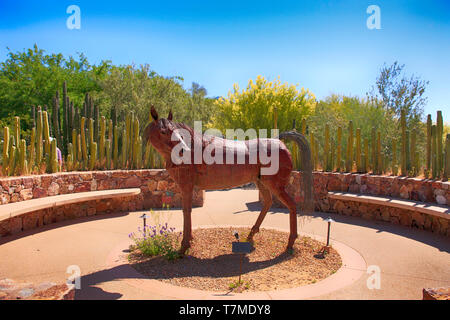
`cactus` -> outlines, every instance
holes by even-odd
[[[410,145],[410,131],[408,130],[406,130],[406,138],[405,143],[407,152],[406,153],[406,164],[407,174],[409,174],[411,170],[411,162]]]
[[[446,135],[445,146],[444,164],[443,181],[448,181],[448,177],[450,176],[450,133],[449,133]]]
[[[51,142],[51,150],[50,161],[50,165],[51,173],[54,173],[59,171],[58,168],[57,149],[57,143],[55,139],[54,138]]]
[[[14,133],[15,141],[19,143],[20,139],[21,141],[20,128],[20,118],[16,116],[15,118],[14,116]]]
[[[10,152],[9,154],[10,144],[10,134],[9,127],[4,127],[4,134],[3,152],[3,161],[2,172],[5,177],[8,173],[9,158]]]
[[[118,133],[119,131],[117,126],[115,126],[114,129],[114,135],[113,133],[114,141],[113,159],[113,165],[114,169],[117,169],[118,167],[118,158],[119,154],[118,141]]]
[[[362,129],[358,128],[356,130],[356,162],[357,172],[363,172],[362,164],[361,151],[361,130]]]
[[[53,135],[56,137],[58,145],[62,145],[61,132],[59,118],[59,92],[57,91],[55,96],[53,99],[52,117],[53,125]]]
[[[342,159],[341,160],[342,152],[342,128],[340,125],[337,130],[337,161],[336,159],[337,165],[337,171],[339,172],[343,169],[341,165]]]
[[[318,153],[319,155],[319,145],[316,139],[315,138],[314,145],[314,160],[316,168],[317,171],[317,166],[319,162]],[[163,159],[161,159],[161,162],[163,162]]]
[[[43,144],[42,139],[43,125],[42,110],[41,112],[39,105],[38,107],[37,117],[36,142],[36,162],[38,166],[40,166],[42,161],[43,153]]]
[[[122,168],[125,169],[127,168],[127,162],[128,156],[127,147],[128,135],[128,131],[125,129],[123,129],[122,138]]]
[[[431,155],[432,157],[431,161],[432,165],[432,179],[435,179],[437,176],[437,138],[436,140],[437,130],[436,125],[432,125],[431,135],[432,139],[432,151]]]
[[[13,145],[14,140],[14,136],[11,136],[10,143],[11,148],[10,146],[9,156],[8,161],[9,159],[8,168],[8,175],[13,175],[16,167],[16,163],[17,151],[15,145]]]
[[[83,164],[84,168],[87,168],[88,162],[87,146],[85,132],[85,123],[86,119],[87,118],[83,117],[81,119],[80,131],[81,141],[82,150]]]
[[[50,147],[51,149],[50,139],[49,124],[47,111],[43,111],[42,113],[43,121],[43,134],[45,141],[44,149],[46,155],[50,155]]]
[[[381,151],[381,134],[379,130],[377,133],[377,137],[376,156],[377,161],[376,168],[376,174],[381,175],[383,170],[383,159]]]
[[[418,163],[418,158],[416,158],[416,130],[414,129],[411,133],[410,152],[411,160],[410,158],[411,164],[411,168],[413,176],[416,176],[419,170]]]
[[[346,157],[346,171],[348,172],[352,172],[353,160],[353,139],[354,141],[353,134],[353,121],[351,120],[349,121],[348,132],[347,150]]]
[[[408,151],[407,147],[407,143],[406,122],[406,117],[405,110],[401,110],[401,116],[400,120],[401,130],[401,139],[402,143],[401,156],[401,175],[406,177],[407,173],[407,155]]]
[[[25,139],[21,139],[19,143],[19,173],[22,175],[26,175],[28,170],[27,165],[27,160],[26,143]]]
[[[63,124],[62,128],[63,134],[63,139],[62,152],[66,153],[67,149],[66,148],[68,144],[70,131],[69,130],[69,99],[67,93],[67,85],[66,81],[64,81],[63,86],[63,95],[62,99],[63,105]]]
[[[83,162],[83,154],[82,149],[81,134],[78,134],[77,137],[77,156],[78,168]],[[80,121],[81,123],[81,120]]]
[[[30,173],[30,175],[33,171],[35,158],[35,147],[36,133],[36,129],[33,127],[31,131],[30,142],[29,150],[28,167],[28,173]]]
[[[398,171],[397,156],[397,141],[394,139],[392,142],[392,171],[393,175],[398,175]]]
[[[431,133],[432,121],[431,116],[432,115],[428,114],[427,119],[427,125],[426,148],[426,168],[427,172],[430,172],[431,168]]]
[[[106,124],[106,120],[104,116],[102,116],[100,120],[100,124],[99,143],[99,160],[100,166],[104,166],[103,165],[105,162],[105,142]]]
[[[110,139],[106,139],[105,143],[106,153],[106,161],[105,168],[107,169],[111,169],[111,141]]]
[[[437,164],[437,174],[439,178],[443,169],[443,140],[442,142],[443,136],[443,122],[442,111],[437,111],[436,130],[436,136],[437,142],[436,140]]]
[[[330,154],[329,156],[330,150],[330,141],[329,126],[327,123],[325,126],[324,140],[325,138],[324,145],[323,164],[323,171],[331,171],[330,164]]]
[[[90,171],[94,170],[95,166],[96,166],[97,158],[97,144],[96,142],[92,142],[90,145],[90,154],[89,165],[89,169]]]
[[[310,131],[310,139],[311,155],[312,159],[313,169],[316,170],[315,156],[315,150],[314,141],[315,143],[314,135],[313,131]]]
[[[67,164],[67,169],[68,171],[72,171],[74,168],[74,162],[75,158],[74,153],[74,148],[72,143],[69,143],[68,146]]]
[[[100,122],[103,120],[100,118],[99,111],[99,107],[96,105],[94,105],[94,141],[97,142],[99,141],[100,129]],[[104,159],[100,159],[101,162]],[[91,102],[92,104],[92,101]]]
[[[72,131],[72,153],[73,169],[71,170],[75,170],[78,169],[78,158],[77,154],[78,148],[77,141],[78,143],[78,136],[77,129],[73,128]]]
[[[301,122],[301,133],[304,135],[306,135],[306,119],[303,118]]]
[[[369,142],[368,138],[364,138],[364,149],[363,162],[362,166],[363,168],[363,172],[366,173],[368,172],[369,156]]]
[[[138,166],[139,146],[139,121],[136,116],[135,120],[134,118],[133,131],[133,154],[132,161],[134,168],[137,168]]]

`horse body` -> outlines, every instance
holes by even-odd
[[[152,116],[155,121],[149,124],[145,130],[144,136],[157,150],[165,158],[167,171],[180,188],[182,195],[184,222],[182,246],[180,250],[182,254],[189,248],[192,237],[191,216],[193,189],[208,190],[226,189],[242,185],[253,181],[260,191],[263,199],[263,208],[247,239],[252,240],[254,234],[258,232],[261,224],[272,203],[272,194],[275,194],[290,211],[290,234],[287,248],[291,249],[297,236],[296,204],[285,190],[292,168],[292,159],[289,151],[283,142],[278,139],[255,139],[244,141],[229,140],[218,137],[195,132],[192,128],[180,123],[173,123],[171,112],[167,119],[159,119],[156,110],[152,107]],[[261,153],[269,158],[273,149],[278,151],[278,170],[273,174],[261,174],[263,168],[270,167],[270,163],[266,162],[260,157]],[[189,152],[190,159],[189,163],[175,164],[172,160],[172,151],[177,143],[182,143],[183,149],[180,154],[181,157],[184,152]],[[310,172],[310,159],[309,146],[304,138],[299,144],[305,153],[302,159]],[[190,141],[183,141],[180,135],[175,134],[179,141],[173,140],[173,134],[178,129],[183,129],[189,131]],[[306,199],[311,193],[305,185],[305,198],[309,206],[312,199]],[[307,185],[312,181],[312,175],[308,175]],[[205,151],[213,161],[204,158]],[[293,133],[298,138],[297,133]],[[197,151],[197,159],[195,155]]]

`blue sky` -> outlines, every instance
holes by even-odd
[[[450,1],[443,0],[419,1],[282,1],[248,1],[242,0],[216,1],[135,1],[20,1],[0,0],[0,61],[5,60],[8,46],[13,51],[31,47],[35,43],[48,52],[60,52],[69,56],[83,51],[92,64],[107,58],[116,64],[149,63],[154,70],[163,75],[178,75],[184,77],[186,88],[194,81],[206,87],[210,96],[226,95],[235,82],[242,87],[259,74],[271,79],[277,78],[309,89],[320,99],[332,93],[363,96],[370,90],[383,63],[390,64],[397,60],[406,66],[405,71],[430,81],[427,94],[429,100],[425,111],[435,118],[436,110],[443,110],[445,121],[450,120]],[[370,30],[366,27],[367,7],[373,4],[381,8],[381,30]],[[81,8],[81,30],[68,30],[66,8],[73,3]]]

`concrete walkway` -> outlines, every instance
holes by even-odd
[[[111,256],[117,248],[126,245],[129,233],[135,231],[143,224],[139,217],[143,212],[109,214],[63,222],[0,239],[0,278],[10,278],[18,281],[35,282],[49,281],[63,283],[71,275],[66,273],[69,266],[76,265],[81,269],[81,289],[76,292],[76,299],[171,299],[171,296],[144,289],[138,284],[144,280],[121,265],[111,266]],[[299,227],[299,232],[325,237],[327,225],[323,218],[330,216],[337,222],[332,225],[332,239],[356,250],[364,259],[368,266],[378,266],[381,272],[381,288],[368,290],[367,281],[370,275],[361,269],[361,276],[351,284],[330,293],[313,297],[315,299],[421,299],[423,287],[450,286],[450,239],[429,232],[393,225],[379,221],[369,221],[358,218],[330,214],[316,213]],[[259,213],[258,190],[232,189],[234,190],[206,192],[205,207],[193,209],[193,226],[212,225],[245,225],[252,226]],[[273,208],[267,216],[262,227],[271,227],[285,230],[289,229],[287,210]],[[182,226],[182,210],[161,211],[160,220],[178,228]]]

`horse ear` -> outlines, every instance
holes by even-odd
[[[151,106],[151,114],[152,118],[156,121],[158,120],[158,114],[156,110],[152,104]]]
[[[171,121],[172,121],[173,115],[172,116],[172,112],[170,109],[169,114],[167,119]]]

